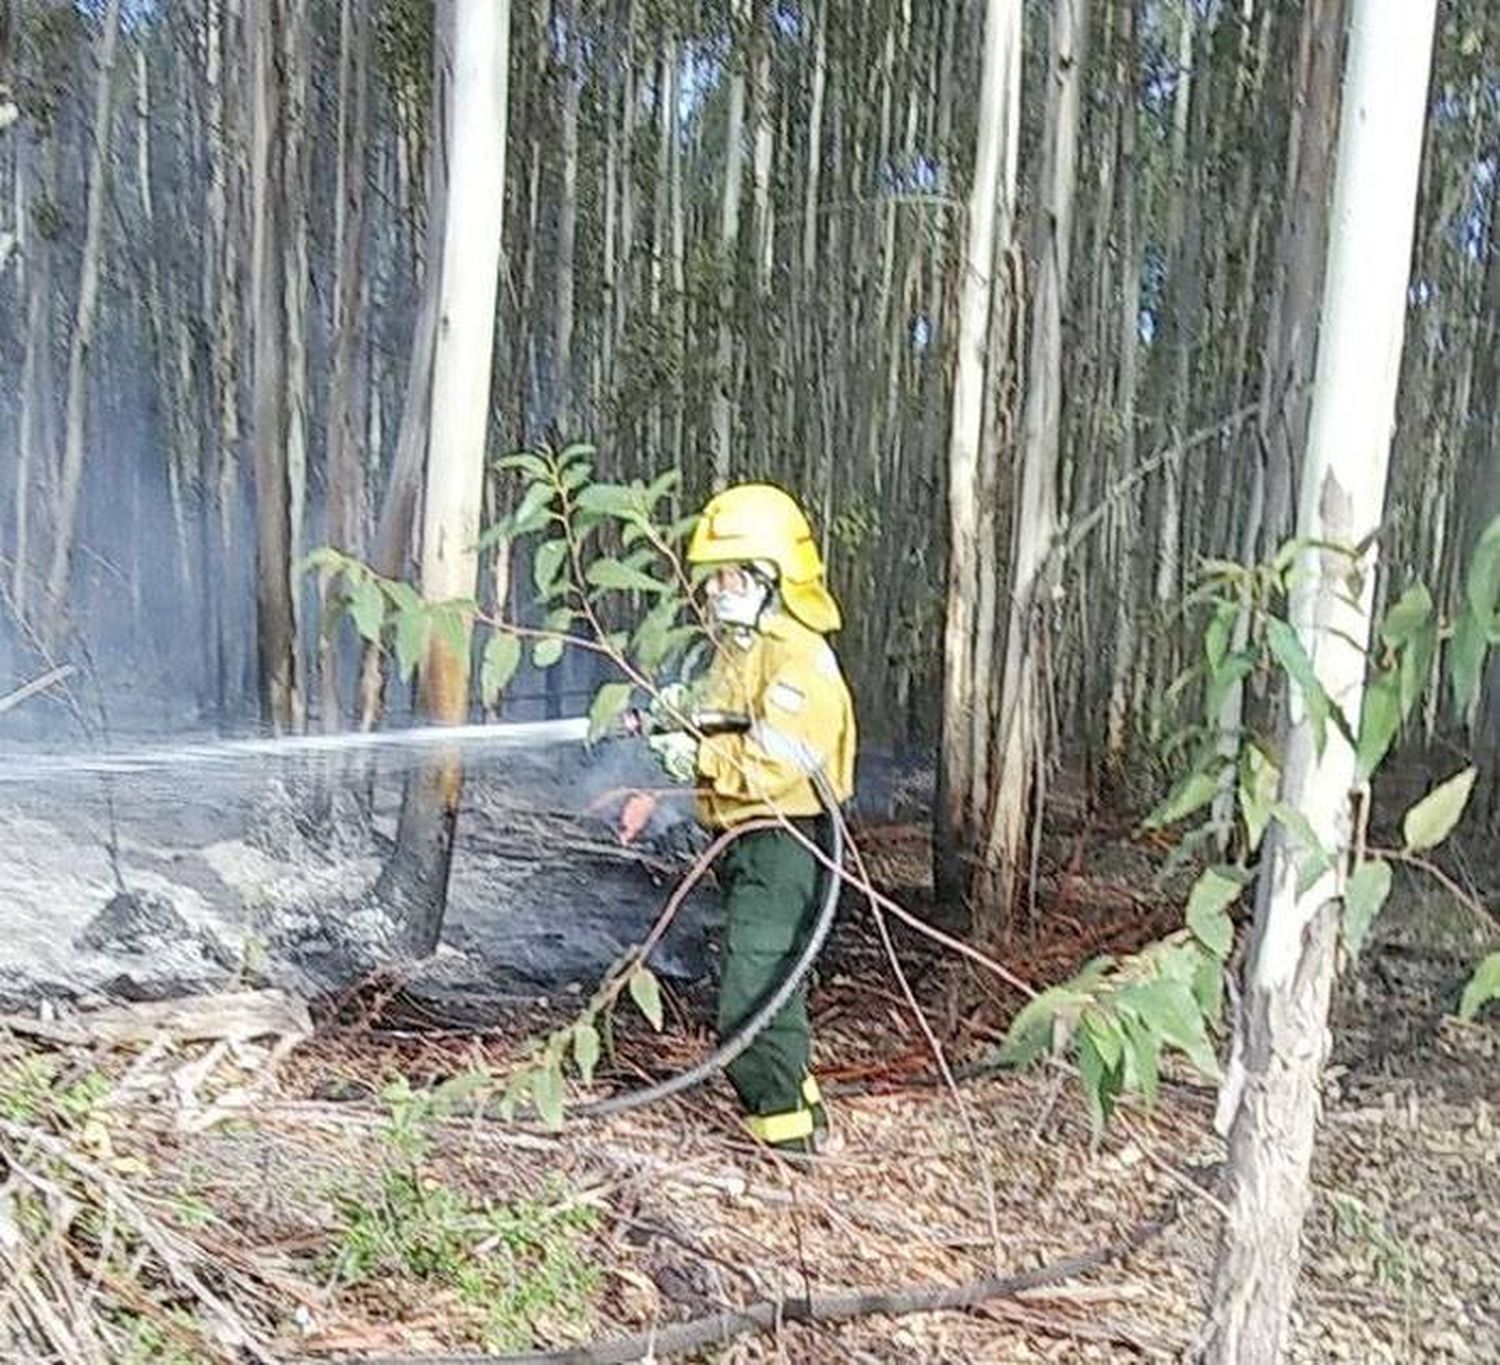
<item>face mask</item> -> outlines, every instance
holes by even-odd
[[[737,630],[753,630],[757,628],[770,598],[770,585],[757,575],[747,573],[743,586],[730,591],[720,591],[710,597],[710,608],[714,619],[723,626]]]

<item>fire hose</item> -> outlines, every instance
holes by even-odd
[[[645,1087],[571,1107],[564,1112],[567,1120],[605,1118],[661,1101],[698,1085],[739,1058],[765,1030],[808,976],[831,930],[839,904],[845,853],[845,831],[836,796],[821,769],[811,769],[807,774],[827,817],[822,823],[828,832],[828,847],[820,850],[824,861],[822,898],[802,948],[783,978],[758,1007],[708,1055],[690,1068]],[[695,715],[686,730],[701,737],[748,732],[752,724],[746,715],[724,712],[706,712]],[[629,733],[643,734],[646,722],[638,717]]]

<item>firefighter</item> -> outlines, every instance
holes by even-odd
[[[827,813],[808,772],[819,769],[840,805],[853,794],[856,733],[851,697],[827,637],[841,625],[839,608],[826,587],[823,564],[807,520],[794,498],[771,484],[745,484],[721,492],[706,505],[689,544],[687,560],[706,577],[703,585],[715,648],[711,665],[687,698],[674,696],[672,709],[729,711],[749,715],[750,731],[701,738],[677,730],[653,737],[652,746],[669,775],[696,786],[699,819],[716,833],[769,817],[782,826],[748,832],[729,845],[719,869],[726,917],[716,1024],[721,1039],[730,1036],[778,986],[796,959],[818,909],[824,867],[787,825],[818,846],[825,845]],[[804,984],[727,1070],[754,1137],[778,1150],[811,1151],[826,1124],[822,1100],[810,1067],[810,1037]]]

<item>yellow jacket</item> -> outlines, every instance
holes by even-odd
[[[758,817],[776,814],[792,818],[816,816],[823,808],[807,772],[820,766],[840,804],[853,796],[856,731],[852,701],[834,652],[824,637],[779,611],[768,615],[746,644],[722,639],[697,697],[703,707],[748,714],[753,725],[749,734],[709,736],[700,745],[698,757],[699,818],[712,829],[725,829]]]

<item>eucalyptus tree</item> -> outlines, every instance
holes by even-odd
[[[1294,581],[1290,616],[1321,692],[1356,725],[1363,699],[1375,588],[1375,555],[1389,468],[1436,0],[1352,0],[1320,338],[1297,517],[1301,572]],[[1207,1360],[1273,1362],[1283,1354],[1300,1261],[1300,1231],[1307,1204],[1339,920],[1357,836],[1353,823],[1356,753],[1336,726],[1321,743],[1314,709],[1298,688],[1286,726],[1280,798],[1305,834],[1278,823],[1263,856],[1252,945],[1234,1051],[1219,1110],[1229,1141],[1229,1197],[1205,1342]],[[1316,848],[1325,850],[1327,866],[1313,878],[1302,872]]]

